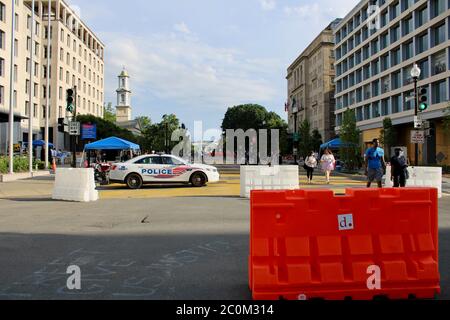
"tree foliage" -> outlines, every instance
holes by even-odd
[[[146,124],[143,129],[141,140],[141,146],[144,150],[148,151],[163,152],[169,152],[179,143],[176,141],[171,141],[172,133],[176,130],[180,128],[180,122],[178,118],[173,114],[168,115],[164,115],[160,123],[151,124],[151,121]]]
[[[360,150],[360,135],[361,133],[357,126],[356,116],[354,110],[348,109],[344,113],[343,120],[340,132],[340,137],[341,141],[345,146],[340,149],[340,154],[341,158],[344,163],[346,170],[353,171],[361,167],[362,161]]]
[[[78,115],[76,120],[83,124],[97,124],[97,140],[99,140],[114,136],[133,142],[138,143],[138,138],[131,132],[129,130],[118,127],[115,123],[92,115]]]
[[[311,126],[308,120],[306,118],[300,125],[299,130],[300,140],[298,144],[299,155],[304,158],[305,158],[309,155],[312,150],[312,141],[311,130]]]
[[[279,115],[274,112],[268,112],[266,108],[257,104],[246,104],[232,107],[227,110],[222,123],[222,130],[232,129],[235,130],[241,129],[245,131],[252,129],[258,130],[265,129],[269,130],[274,129],[279,129],[280,147],[280,151],[282,154],[286,154],[289,148],[288,139],[288,125]],[[270,137],[268,143],[270,149]]]
[[[392,123],[392,119],[388,117],[383,120],[383,128],[381,131],[380,141],[382,145],[383,145],[385,149],[385,153],[387,158],[390,158],[390,151],[392,147],[394,147],[397,138],[396,131]]]
[[[112,123],[116,123],[116,111],[113,107],[111,102],[109,102],[104,108],[104,120],[105,120]]]
[[[318,129],[314,129],[312,133],[311,141],[311,150],[318,152],[320,150],[320,146],[323,144],[323,140],[321,135]]]

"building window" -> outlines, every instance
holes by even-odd
[[[428,23],[428,12],[427,7],[425,7],[417,11],[416,22],[416,28],[420,27],[426,23],[427,21]]]
[[[412,41],[405,43],[403,46],[403,61],[404,61],[408,60],[412,58],[414,53],[413,52],[413,41]]]
[[[382,87],[381,89],[383,94],[389,92],[390,90],[390,80],[389,76],[386,76],[382,78]]]
[[[0,86],[0,105],[3,105],[4,103],[4,87],[2,86]]]
[[[389,107],[389,100],[387,99],[385,99],[381,101],[381,106],[382,116],[386,116],[390,114]]]
[[[380,105],[379,101],[377,101],[372,104],[372,118],[376,118],[380,117]]]
[[[447,70],[446,65],[446,52],[444,51],[440,51],[432,56],[431,58],[432,66],[432,75],[436,75],[444,72]]]
[[[0,77],[4,77],[5,75],[5,60],[2,58],[0,58]]]
[[[396,17],[400,15],[400,4],[398,1],[397,3],[392,5],[391,8],[391,20],[395,19]]]
[[[433,19],[443,13],[446,9],[446,0],[432,0],[431,3],[431,9],[432,7],[431,15]]]
[[[413,26],[413,20],[412,16],[403,21],[403,35],[406,35],[413,31],[414,27]]]
[[[392,28],[391,29],[391,43],[393,43],[399,40],[400,36],[400,27],[398,24]]]
[[[5,34],[1,29],[0,32],[0,49],[3,49],[4,51],[5,47]]]
[[[421,70],[420,80],[423,80],[429,77],[430,74],[429,69],[429,63],[428,59],[426,59],[419,62],[418,65]]]
[[[362,107],[358,107],[356,110],[356,119],[358,122],[363,121],[363,111]]]
[[[428,33],[425,33],[417,37],[417,42],[416,40],[417,46],[417,54],[419,54],[427,50],[428,50]]]
[[[401,104],[402,106],[401,99],[401,95],[397,95],[392,97],[392,113],[396,113],[401,112]]]
[[[432,84],[432,102],[433,104],[437,104],[443,102],[447,100],[446,80],[443,80]]]
[[[400,63],[400,48],[398,48],[393,50],[392,49],[391,56],[391,67],[392,67]]]
[[[400,71],[399,71],[392,74],[392,82],[391,80],[392,86],[392,90],[398,89],[400,86],[401,85],[400,80]]]
[[[404,111],[411,110],[414,108],[414,99],[410,100],[405,99],[411,97],[415,96],[413,91],[409,91],[404,94],[405,101],[404,106]]]
[[[0,21],[1,21],[5,22],[6,14],[6,8],[3,2],[0,2]]]
[[[441,24],[441,25],[434,27],[431,29],[432,35],[432,46],[436,46],[444,42],[445,40],[445,24]]]
[[[381,62],[381,71],[384,71],[388,69],[389,67],[389,55],[387,54],[385,55],[380,58]]]
[[[375,97],[379,95],[379,90],[380,82],[381,81],[377,80],[373,82],[372,83],[372,97]]]

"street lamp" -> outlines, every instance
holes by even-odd
[[[413,78],[414,84],[414,98],[415,104],[414,122],[415,124],[417,119],[418,121],[418,94],[417,83],[419,78],[421,74],[421,70],[415,62],[412,69],[411,70],[411,77]],[[419,147],[418,143],[415,143],[415,166],[418,166],[419,151]],[[416,127],[414,124],[414,128]]]

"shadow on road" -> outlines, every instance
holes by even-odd
[[[250,299],[247,275],[248,236],[240,234],[230,235],[182,234],[151,236],[143,235],[89,236],[0,234],[0,266],[0,299],[170,299],[210,299],[219,300]],[[79,292],[67,290],[66,284],[68,277],[67,268],[72,265],[80,266],[82,288]]]

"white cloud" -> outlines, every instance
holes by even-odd
[[[174,25],[174,30],[181,33],[186,34],[190,34],[191,32],[187,25],[183,22],[179,23]]]
[[[320,20],[327,21],[331,22],[332,19],[337,18],[343,18],[360,0],[322,0],[316,2],[312,4],[307,4],[295,6],[285,6],[284,11],[287,15],[291,16],[298,17],[309,20]]]
[[[268,77],[280,66],[279,62],[270,59],[248,58],[237,49],[215,47],[201,41],[193,35],[172,33],[151,35],[144,38],[126,36],[117,34],[105,35],[108,45],[108,62],[111,80],[107,89],[113,93],[116,85],[115,76],[125,64],[130,74],[135,95],[151,95],[163,100],[172,101],[191,108],[206,108],[216,110],[222,110],[232,105],[254,101],[261,103],[269,101],[278,95]]]
[[[274,0],[259,0],[260,4],[263,10],[267,11],[274,10],[276,6],[276,1]]]

